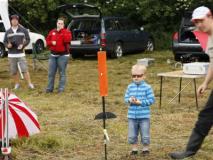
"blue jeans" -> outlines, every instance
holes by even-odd
[[[54,86],[55,76],[58,68],[60,77],[59,79],[59,82],[58,91],[64,91],[66,80],[66,70],[69,58],[68,56],[57,56],[57,57],[50,55],[49,62],[48,79],[48,85],[46,90],[52,92],[54,90]]]
[[[150,120],[149,118],[139,119],[130,119],[129,117],[128,122],[128,140],[129,144],[137,144],[138,142],[138,136],[140,132],[141,138],[141,143],[144,145],[149,145],[150,143]]]

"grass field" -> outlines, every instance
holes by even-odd
[[[99,90],[97,66],[96,58],[87,57],[79,60],[70,60],[68,68],[68,74],[66,91],[60,95],[56,92],[52,94],[48,94],[44,93],[47,82],[47,72],[41,68],[35,71],[30,67],[31,76],[36,89],[32,91],[28,89],[23,80],[21,83],[22,88],[15,92],[17,96],[29,104],[33,110],[37,113],[41,127],[41,133],[33,136],[28,139],[18,139],[12,140],[12,154],[15,160],[99,160],[104,159],[103,144],[102,121],[95,121],[94,116],[102,111],[101,98],[99,95]],[[151,123],[151,151],[150,155],[146,157],[139,156],[135,159],[141,160],[143,159],[150,160],[165,160],[169,159],[167,155],[171,151],[184,149],[186,143],[196,120],[198,112],[195,107],[194,90],[192,83],[183,91],[181,104],[177,103],[177,98],[172,104],[168,104],[169,100],[178,92],[178,88],[179,80],[168,78],[164,80],[162,109],[158,108],[159,100],[159,93],[160,81],[156,73],[175,70],[174,63],[167,65],[167,59],[173,59],[173,54],[169,51],[158,51],[151,53],[144,53],[129,55],[119,59],[112,59],[108,60],[108,70],[109,94],[106,98],[106,105],[107,111],[113,112],[117,115],[117,119],[107,120],[107,129],[111,140],[108,146],[108,160],[125,160],[132,159],[127,155],[131,149],[127,142],[127,107],[124,103],[123,97],[127,86],[131,81],[130,69],[133,64],[135,64],[137,59],[146,57],[155,58],[155,63],[148,68],[147,78],[147,82],[153,86],[156,98],[156,102],[151,108],[152,112]],[[212,160],[213,154],[213,140],[212,131],[206,139],[201,149],[194,159],[199,160]],[[0,85],[3,89],[5,87],[14,88],[9,76],[7,58],[0,59]],[[200,108],[204,105],[208,97],[210,88],[205,95],[199,99],[199,104]],[[28,54],[28,62],[32,65],[32,58]],[[183,79],[183,85],[188,83],[188,79]],[[201,85],[202,78],[196,83]],[[43,61],[46,65],[48,61]]]

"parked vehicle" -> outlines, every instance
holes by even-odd
[[[101,47],[105,49],[110,56],[116,58],[122,57],[125,53],[130,52],[143,50],[154,51],[154,40],[150,33],[144,31],[143,29],[136,25],[130,20],[128,18],[120,17],[103,17],[100,11],[97,7],[91,5],[83,4],[67,4],[59,7],[60,11],[61,12],[67,15],[67,16],[70,21],[68,27],[71,31],[73,36],[73,40],[71,42],[71,52],[74,58],[81,56],[85,54],[92,54],[96,53]]]
[[[187,57],[194,60],[195,61],[200,61],[205,62],[209,61],[209,57],[208,56],[203,50],[198,40],[194,34],[193,33],[194,30],[196,29],[194,25],[191,21],[191,18],[192,12],[187,11],[182,18],[181,23],[179,29],[179,31],[174,33],[172,39],[172,50],[174,54],[174,58],[176,61],[180,61],[185,57]]]
[[[4,37],[6,29],[9,29],[10,27],[9,13],[8,8],[8,1],[6,0],[1,0],[0,18],[0,58],[5,56],[7,54],[7,50],[4,45],[3,42]],[[35,44],[35,49],[37,52],[38,53],[42,52],[46,46],[46,44],[45,37],[43,35],[29,31],[29,35],[31,40],[30,39],[30,43],[25,47],[25,50],[32,50],[33,48],[33,44]]]

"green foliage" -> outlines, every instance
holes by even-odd
[[[213,8],[212,0],[156,0],[131,0],[133,1],[125,0],[69,0],[14,0],[10,0],[9,5],[22,14],[23,18],[30,22],[34,28],[46,34],[48,30],[55,27],[55,23],[56,19],[59,14],[57,10],[57,6],[67,3],[84,3],[84,2],[98,6],[100,8],[104,15],[114,15],[130,17],[134,21],[141,26],[143,25],[147,31],[151,32],[154,35],[156,42],[167,42],[167,44],[158,44],[159,49],[163,48],[160,46],[170,46],[170,41],[171,33],[177,31],[180,22],[181,16],[185,10],[192,10],[196,7],[201,5],[205,5]],[[27,25],[26,22],[23,21],[24,25]]]
[[[20,140],[21,139],[16,139],[12,141],[13,146],[18,147],[23,147],[23,148],[27,146],[31,145],[31,147],[38,148],[42,148],[43,150],[48,149],[57,149],[61,144],[60,145],[60,141],[59,139],[61,138],[56,137],[58,138],[51,136],[46,136],[44,137],[43,135],[43,138],[39,137],[34,137],[29,139],[23,138]]]

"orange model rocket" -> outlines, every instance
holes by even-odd
[[[106,56],[106,51],[99,51],[98,54],[98,64],[99,80],[100,94],[103,98],[103,96],[107,96],[108,94],[108,87],[107,72]]]

